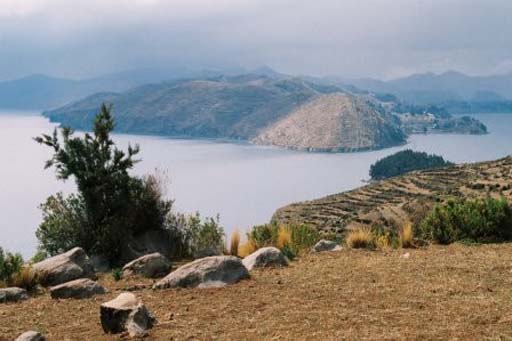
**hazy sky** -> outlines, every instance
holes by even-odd
[[[0,80],[35,73],[81,78],[138,67],[185,66],[194,68],[213,67],[240,67],[251,68],[266,64],[283,72],[298,74],[391,78],[426,71],[440,72],[453,69],[472,74],[483,74],[512,72],[512,0],[223,0],[0,0]]]

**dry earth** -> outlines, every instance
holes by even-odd
[[[456,339],[461,340],[512,339],[512,244],[476,246],[453,245],[448,247],[432,246],[423,249],[379,251],[349,250],[304,256],[285,269],[275,269],[256,272],[251,279],[223,289],[197,289],[154,291],[147,288],[135,292],[159,320],[148,339],[160,340],[209,339],[251,340],[306,339],[310,340],[371,339],[387,340],[404,339]],[[52,300],[47,293],[22,303],[0,305],[0,339],[12,340],[17,334],[29,329],[41,330],[51,340],[107,340],[121,337],[103,335],[99,319],[99,305],[134,284],[151,284],[150,280],[132,279],[113,282],[108,274],[100,280],[111,290],[110,294],[86,300]],[[406,252],[411,253],[409,258],[400,257]]]

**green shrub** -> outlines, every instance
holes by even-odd
[[[281,249],[281,251],[283,254],[285,256],[291,261],[295,260],[296,254],[286,243]]]
[[[269,246],[276,246],[279,232],[279,226],[276,224],[266,224],[262,225],[254,226],[248,234],[248,239],[252,241],[258,248]]]
[[[138,160],[134,159],[140,148],[129,146],[126,152],[117,148],[110,136],[114,128],[114,122],[109,107],[102,105],[101,110],[96,117],[92,134],[86,133],[83,138],[75,136],[71,128],[62,128],[60,139],[56,129],[52,135],[43,135],[34,139],[39,143],[50,147],[54,153],[51,159],[46,162],[46,168],[54,167],[58,179],[66,180],[73,179],[77,185],[78,193],[65,197],[60,193],[47,199],[41,206],[43,213],[43,220],[37,233],[40,244],[40,250],[52,255],[62,252],[76,246],[82,247],[87,253],[103,255],[115,266],[119,261],[121,250],[126,241],[147,231],[165,228],[164,224],[171,209],[172,202],[163,198],[159,184],[153,176],[142,178],[130,176],[129,172]]]
[[[273,223],[269,224],[254,226],[248,234],[248,240],[254,244],[258,248],[269,246],[273,246],[278,248],[283,252],[289,252],[290,258],[293,259],[297,255],[309,249],[321,239],[321,236],[317,229],[305,224],[298,224],[280,225]]]
[[[423,152],[415,152],[411,150],[404,150],[391,155],[379,160],[370,167],[370,175],[372,179],[384,179],[400,175],[411,171],[418,170],[438,168],[453,165],[453,163],[444,160],[443,157],[435,155],[430,155]]]
[[[302,224],[298,225],[288,225],[291,232],[291,247],[293,251],[297,254],[311,249],[321,238],[321,236],[318,230],[306,224]]]
[[[114,280],[114,281],[118,281],[122,279],[123,275],[123,272],[121,268],[116,268],[112,269],[112,276]]]
[[[23,266],[23,257],[19,254],[13,254],[9,252],[5,252],[0,246],[0,281],[8,285],[12,284],[15,275],[21,271]]]
[[[448,244],[456,241],[463,240],[475,242],[500,242],[507,241],[512,239],[512,211],[509,205],[505,199],[501,199],[485,198],[487,199],[463,200],[452,200],[442,205],[437,205],[433,209],[425,218],[421,223],[418,232],[421,237],[442,244]]]

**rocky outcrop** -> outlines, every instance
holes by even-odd
[[[344,93],[333,93],[319,96],[297,108],[285,117],[278,121],[259,133],[252,141],[256,143],[266,144],[295,149],[311,151],[344,152],[378,149],[401,144],[406,141],[406,136],[398,127],[392,116],[378,111],[363,99]]]
[[[127,264],[123,268],[123,275],[127,276],[135,274],[150,278],[160,277],[168,274],[171,267],[171,263],[166,257],[159,253],[152,253],[138,258]]]
[[[246,268],[250,271],[255,268],[272,267],[281,267],[289,265],[289,261],[286,256],[284,256],[280,250],[274,247],[264,247],[256,251],[243,259],[243,263]]]
[[[47,259],[33,265],[33,269],[40,280],[41,285],[55,286],[64,283],[80,278],[89,278],[94,279],[96,278],[93,267],[88,257],[82,248],[76,247],[64,253]]]
[[[7,287],[9,288],[4,288],[0,289],[0,303],[11,302],[16,302],[28,299],[29,297],[26,290],[21,288],[15,287]]]
[[[342,247],[335,242],[326,240],[320,240],[318,243],[313,246],[311,251],[314,252],[318,252],[337,251],[341,251]]]
[[[95,295],[105,294],[106,292],[105,288],[94,281],[90,279],[84,278],[64,283],[50,288],[50,294],[52,298],[57,299],[69,299],[67,298],[82,299],[89,298]]]
[[[153,288],[156,289],[161,289],[181,287],[186,288],[195,288],[222,287],[226,285],[236,283],[243,279],[249,278],[250,276],[248,271],[239,258],[232,256],[215,256],[199,259],[187,264],[179,268],[167,276],[156,283]]]
[[[146,336],[156,321],[154,315],[140,302],[134,294],[130,293],[121,293],[118,297],[101,305],[100,308],[100,318],[102,327],[105,332],[111,334],[117,334],[127,331],[131,337],[141,337]]]
[[[41,333],[34,331],[29,331],[25,332],[16,338],[15,341],[45,341],[46,339]]]

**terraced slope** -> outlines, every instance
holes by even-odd
[[[366,102],[360,98],[344,93],[333,93],[320,96],[300,106],[283,118],[262,131],[253,141],[260,144],[265,144],[302,150],[319,151],[356,151],[389,147],[405,141],[405,134],[397,127],[397,123],[391,116],[378,112]]]
[[[279,209],[273,216],[273,220],[280,223],[287,223],[294,222],[310,224],[324,232],[343,233],[345,230],[377,224],[390,228],[399,228],[407,219],[416,222],[437,202],[444,201],[452,197],[480,197],[488,195],[495,197],[503,196],[512,202],[512,156],[499,160],[473,164],[466,164],[440,169],[412,172],[402,176],[378,182],[347,192],[330,196],[316,200],[293,204]]]

